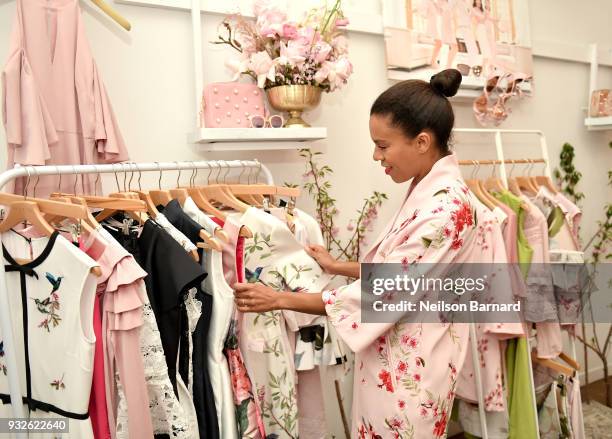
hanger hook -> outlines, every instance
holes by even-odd
[[[39,175],[37,171],[35,166],[32,166],[32,170],[36,177],[36,181],[34,185],[33,192],[33,198],[37,197],[36,196],[36,189],[39,182]]]
[[[113,164],[113,168],[116,182],[117,188],[117,192],[120,192],[120,187],[117,172],[114,165]]]
[[[135,171],[136,170],[131,166],[136,164],[134,162],[130,162],[129,161],[128,166],[130,170],[130,178],[128,182],[128,191],[131,192],[131,186]]]
[[[219,179],[221,171],[221,167],[220,163],[216,160],[215,159],[214,163],[217,168],[218,173],[214,180],[216,184],[217,183],[219,182]]]
[[[246,162],[244,165],[245,169],[248,169],[249,173],[247,175],[247,184],[251,184],[251,175],[253,172],[253,168]]]
[[[25,186],[23,190],[23,197],[25,201],[27,198],[27,192],[30,182],[30,173],[29,166],[26,166],[25,168],[27,175],[26,185]]]
[[[212,165],[212,161],[208,161],[207,164],[207,166],[209,170],[209,172],[207,176],[207,184],[210,185],[210,177],[212,173],[213,170]]]
[[[58,188],[57,192],[61,192],[61,187],[62,175],[60,171],[58,166],[56,166],[56,169],[59,177],[58,184]]]
[[[180,187],[180,183],[181,169],[179,163],[179,161],[175,161],[176,165],[178,170],[177,183],[176,187],[178,188]]]
[[[137,179],[139,191],[142,191],[141,183],[142,171],[138,165],[139,164],[135,163],[135,167],[138,171],[138,179]]]
[[[162,173],[161,164],[160,166],[159,162],[155,162],[158,167],[159,172],[158,187],[160,191],[161,189],[161,185]]]
[[[241,184],[242,182],[242,177],[245,171],[246,171],[246,167],[244,166],[244,162],[241,160],[239,160],[239,161],[241,165],[241,171],[238,177],[238,184]]]
[[[127,192],[127,184],[126,186],[127,178],[127,170],[126,163],[121,163],[121,167],[124,175],[123,180],[123,192]]]
[[[255,159],[255,163],[256,162],[258,166],[258,170],[255,178],[255,182],[256,184],[259,180],[259,179],[261,172],[262,166],[259,160]]]
[[[73,174],[75,175],[75,179],[73,189],[73,193],[76,197],[77,193],[77,189],[78,177],[75,165],[72,165]]]
[[[97,195],[97,190],[98,184],[100,180],[100,172],[97,166],[93,164],[95,171],[96,169],[97,173],[96,179],[94,183],[94,195]]]
[[[224,160],[223,162],[227,167],[226,173],[224,175],[223,179],[223,183],[226,184],[226,179],[229,174],[231,170],[231,164],[228,162]]]
[[[511,178],[513,172],[516,165],[516,160],[512,159],[510,159],[510,163],[512,164],[511,168],[509,172],[508,178]]]
[[[192,171],[191,177],[190,178],[189,187],[194,187],[196,178],[197,178],[198,168],[194,161],[191,162],[193,168]]]
[[[497,161],[498,160],[493,160],[493,166],[492,173],[492,177],[496,177]]]
[[[534,165],[533,161],[532,159],[528,159],[529,163],[528,170],[528,177],[531,177],[531,172]]]

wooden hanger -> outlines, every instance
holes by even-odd
[[[180,182],[181,171],[182,170],[178,169],[177,184],[175,189],[169,189],[169,193],[172,198],[177,200],[181,206],[184,206],[186,198],[190,196],[185,188],[181,187]],[[178,162],[176,162],[177,166],[178,168]]]
[[[529,173],[530,170],[533,165],[533,162],[530,162],[530,164],[528,168],[528,175],[526,176],[520,176],[516,177],[516,179],[520,189],[522,189],[534,194],[534,195],[538,193],[539,189],[530,178]]]
[[[64,216],[69,218],[82,219],[86,219],[86,210],[83,206],[68,204],[56,201],[38,199],[34,198],[24,198],[15,194],[0,193],[0,204],[10,207],[8,214],[0,224],[0,233],[6,232],[17,225],[25,221],[29,222],[39,231],[43,233],[47,236],[50,236],[56,231],[43,216],[43,212],[48,214]],[[102,274],[99,265],[91,268],[90,272],[99,277]],[[20,263],[25,263],[30,261],[20,259]]]
[[[510,170],[508,179],[507,180],[509,190],[515,195],[521,197],[519,196],[523,195],[521,190],[516,179],[517,178],[512,177],[512,174],[516,163],[515,160],[511,160],[512,166]]]
[[[485,195],[479,183],[479,180],[475,179],[466,179],[465,181],[468,187],[477,198],[487,207],[492,210],[496,207],[491,200]]]
[[[131,30],[131,24],[123,17],[110,6],[102,0],[91,0],[95,5],[99,7],[102,11],[112,19],[126,30],[129,31]]]
[[[553,183],[551,178],[548,176],[536,176],[535,179],[536,185],[546,187],[550,192],[554,194],[558,193],[558,190]]]
[[[559,358],[561,359],[570,366],[577,371],[580,370],[580,364],[574,359],[569,356],[566,353],[562,352],[559,354]]]
[[[161,187],[162,171],[160,166],[159,171],[158,190],[149,190],[149,195],[151,199],[156,206],[159,205],[166,206],[173,199],[168,190],[162,190]]]
[[[566,366],[551,359],[538,358],[535,352],[532,352],[532,362],[539,364],[562,374],[566,376],[574,376],[577,370],[569,366]]]
[[[22,201],[16,201],[7,204],[9,208],[8,214],[2,222],[0,222],[0,233],[6,232],[17,225],[26,221],[33,225],[37,230],[43,233],[47,236],[50,236],[56,231],[47,221],[43,216],[38,204],[34,201],[29,201],[20,197]]]

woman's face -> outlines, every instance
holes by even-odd
[[[386,174],[390,176],[395,183],[403,183],[414,177],[422,176],[426,170],[432,148],[423,143],[431,141],[431,136],[425,132],[419,134],[413,139],[408,138],[400,128],[392,125],[390,115],[372,114],[370,118],[369,126],[371,137],[375,145],[373,160],[381,162]]]

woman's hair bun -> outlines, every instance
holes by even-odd
[[[456,69],[445,69],[432,76],[430,80],[430,84],[435,91],[448,98],[454,96],[457,92],[460,86],[462,79],[461,73]]]

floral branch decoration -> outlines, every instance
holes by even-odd
[[[349,261],[357,261],[363,248],[367,244],[365,238],[368,232],[373,230],[374,221],[377,217],[379,208],[387,198],[386,194],[376,191],[364,200],[354,219],[349,220],[346,229],[353,233],[346,242],[339,238],[340,228],[337,223],[337,216],[340,212],[335,205],[336,199],[330,195],[331,184],[328,177],[334,172],[328,165],[320,165],[315,158],[323,153],[314,152],[309,149],[300,149],[299,154],[306,159],[306,172],[303,176],[307,181],[302,185],[314,199],[316,206],[316,217],[321,227],[325,245],[328,251]]]

